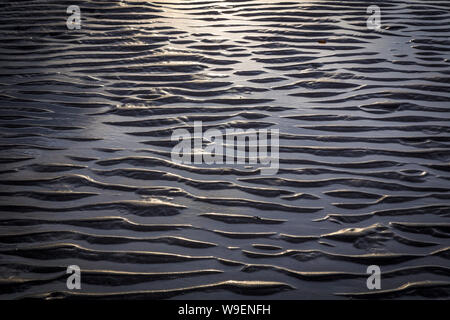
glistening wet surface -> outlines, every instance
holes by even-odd
[[[375,1],[381,9],[381,30],[367,29],[369,1],[209,1],[9,1],[0,3],[0,166],[0,299],[31,297],[44,298],[298,299],[403,298],[448,298],[450,290],[449,239],[450,107],[450,5],[448,1]],[[193,130],[194,121],[202,121],[204,129],[280,129],[280,169],[275,176],[260,175],[260,166],[188,164],[173,163],[171,133],[176,129]],[[77,264],[82,270],[82,290],[66,289],[66,267]],[[80,5],[82,22],[80,31],[66,28],[67,6]],[[369,290],[366,285],[368,265],[381,266],[381,290]]]

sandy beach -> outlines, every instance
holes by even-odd
[[[450,2],[437,0],[345,1],[200,0],[186,1],[93,1],[34,0],[0,2],[0,232],[0,299],[32,298],[133,299],[446,299],[450,296],[450,112]],[[201,122],[204,129],[279,130],[279,168],[275,175],[263,175],[259,164],[195,164],[173,162],[171,153],[176,143],[171,137],[175,129],[194,130],[194,122]],[[76,264],[81,270],[81,290],[67,290],[67,266]],[[370,264],[381,267],[381,290],[369,290],[366,284]],[[381,8],[380,29],[369,29],[367,8],[373,3]],[[81,29],[67,28],[69,5],[78,5],[81,13]]]

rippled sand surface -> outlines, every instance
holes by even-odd
[[[375,1],[381,7],[382,29],[378,32],[366,28],[368,1],[210,1],[77,1],[82,15],[82,30],[66,29],[67,8],[73,1],[3,1],[0,5],[0,268],[0,299],[35,297],[99,298],[252,299],[448,298],[450,293],[450,221],[450,159],[450,3],[446,1]],[[280,129],[280,170],[276,176],[262,176],[258,166],[184,165],[171,162],[171,134],[176,127],[192,130],[194,121],[202,121],[205,128]],[[82,290],[69,291],[66,287],[66,267],[75,264],[82,268]],[[368,265],[380,265],[382,290],[369,291],[366,286]]]

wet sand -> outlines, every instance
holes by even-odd
[[[376,1],[382,11],[380,32],[366,29],[368,1],[339,1],[80,1],[82,30],[66,29],[67,8],[73,1],[7,1],[0,4],[0,268],[0,299],[24,298],[237,299],[448,298],[450,293],[450,222],[450,147],[450,4],[446,1]],[[280,129],[280,168],[276,176],[262,176],[258,166],[177,164],[171,160],[171,132],[182,127],[192,132],[194,121],[202,121],[205,128]],[[66,267],[77,264],[82,269],[82,290],[68,291]],[[380,265],[382,290],[368,291],[366,270],[369,265]]]

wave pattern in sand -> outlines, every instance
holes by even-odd
[[[0,4],[0,164],[0,298],[205,298],[271,298],[275,299],[448,297],[450,293],[449,269],[450,159],[450,4],[446,1],[375,1],[382,9],[382,29],[378,32],[366,28],[368,1],[243,1],[196,0],[192,1],[6,1]],[[171,161],[171,133],[178,128],[192,130],[194,121],[203,121],[204,128],[280,129],[280,170],[276,176],[262,176],[257,166],[198,165],[178,164]],[[82,268],[82,291],[69,291],[66,287],[66,267],[75,264]],[[366,268],[374,263],[382,269],[382,291],[368,291]],[[82,18],[82,30],[66,29],[67,6],[78,3]]]

